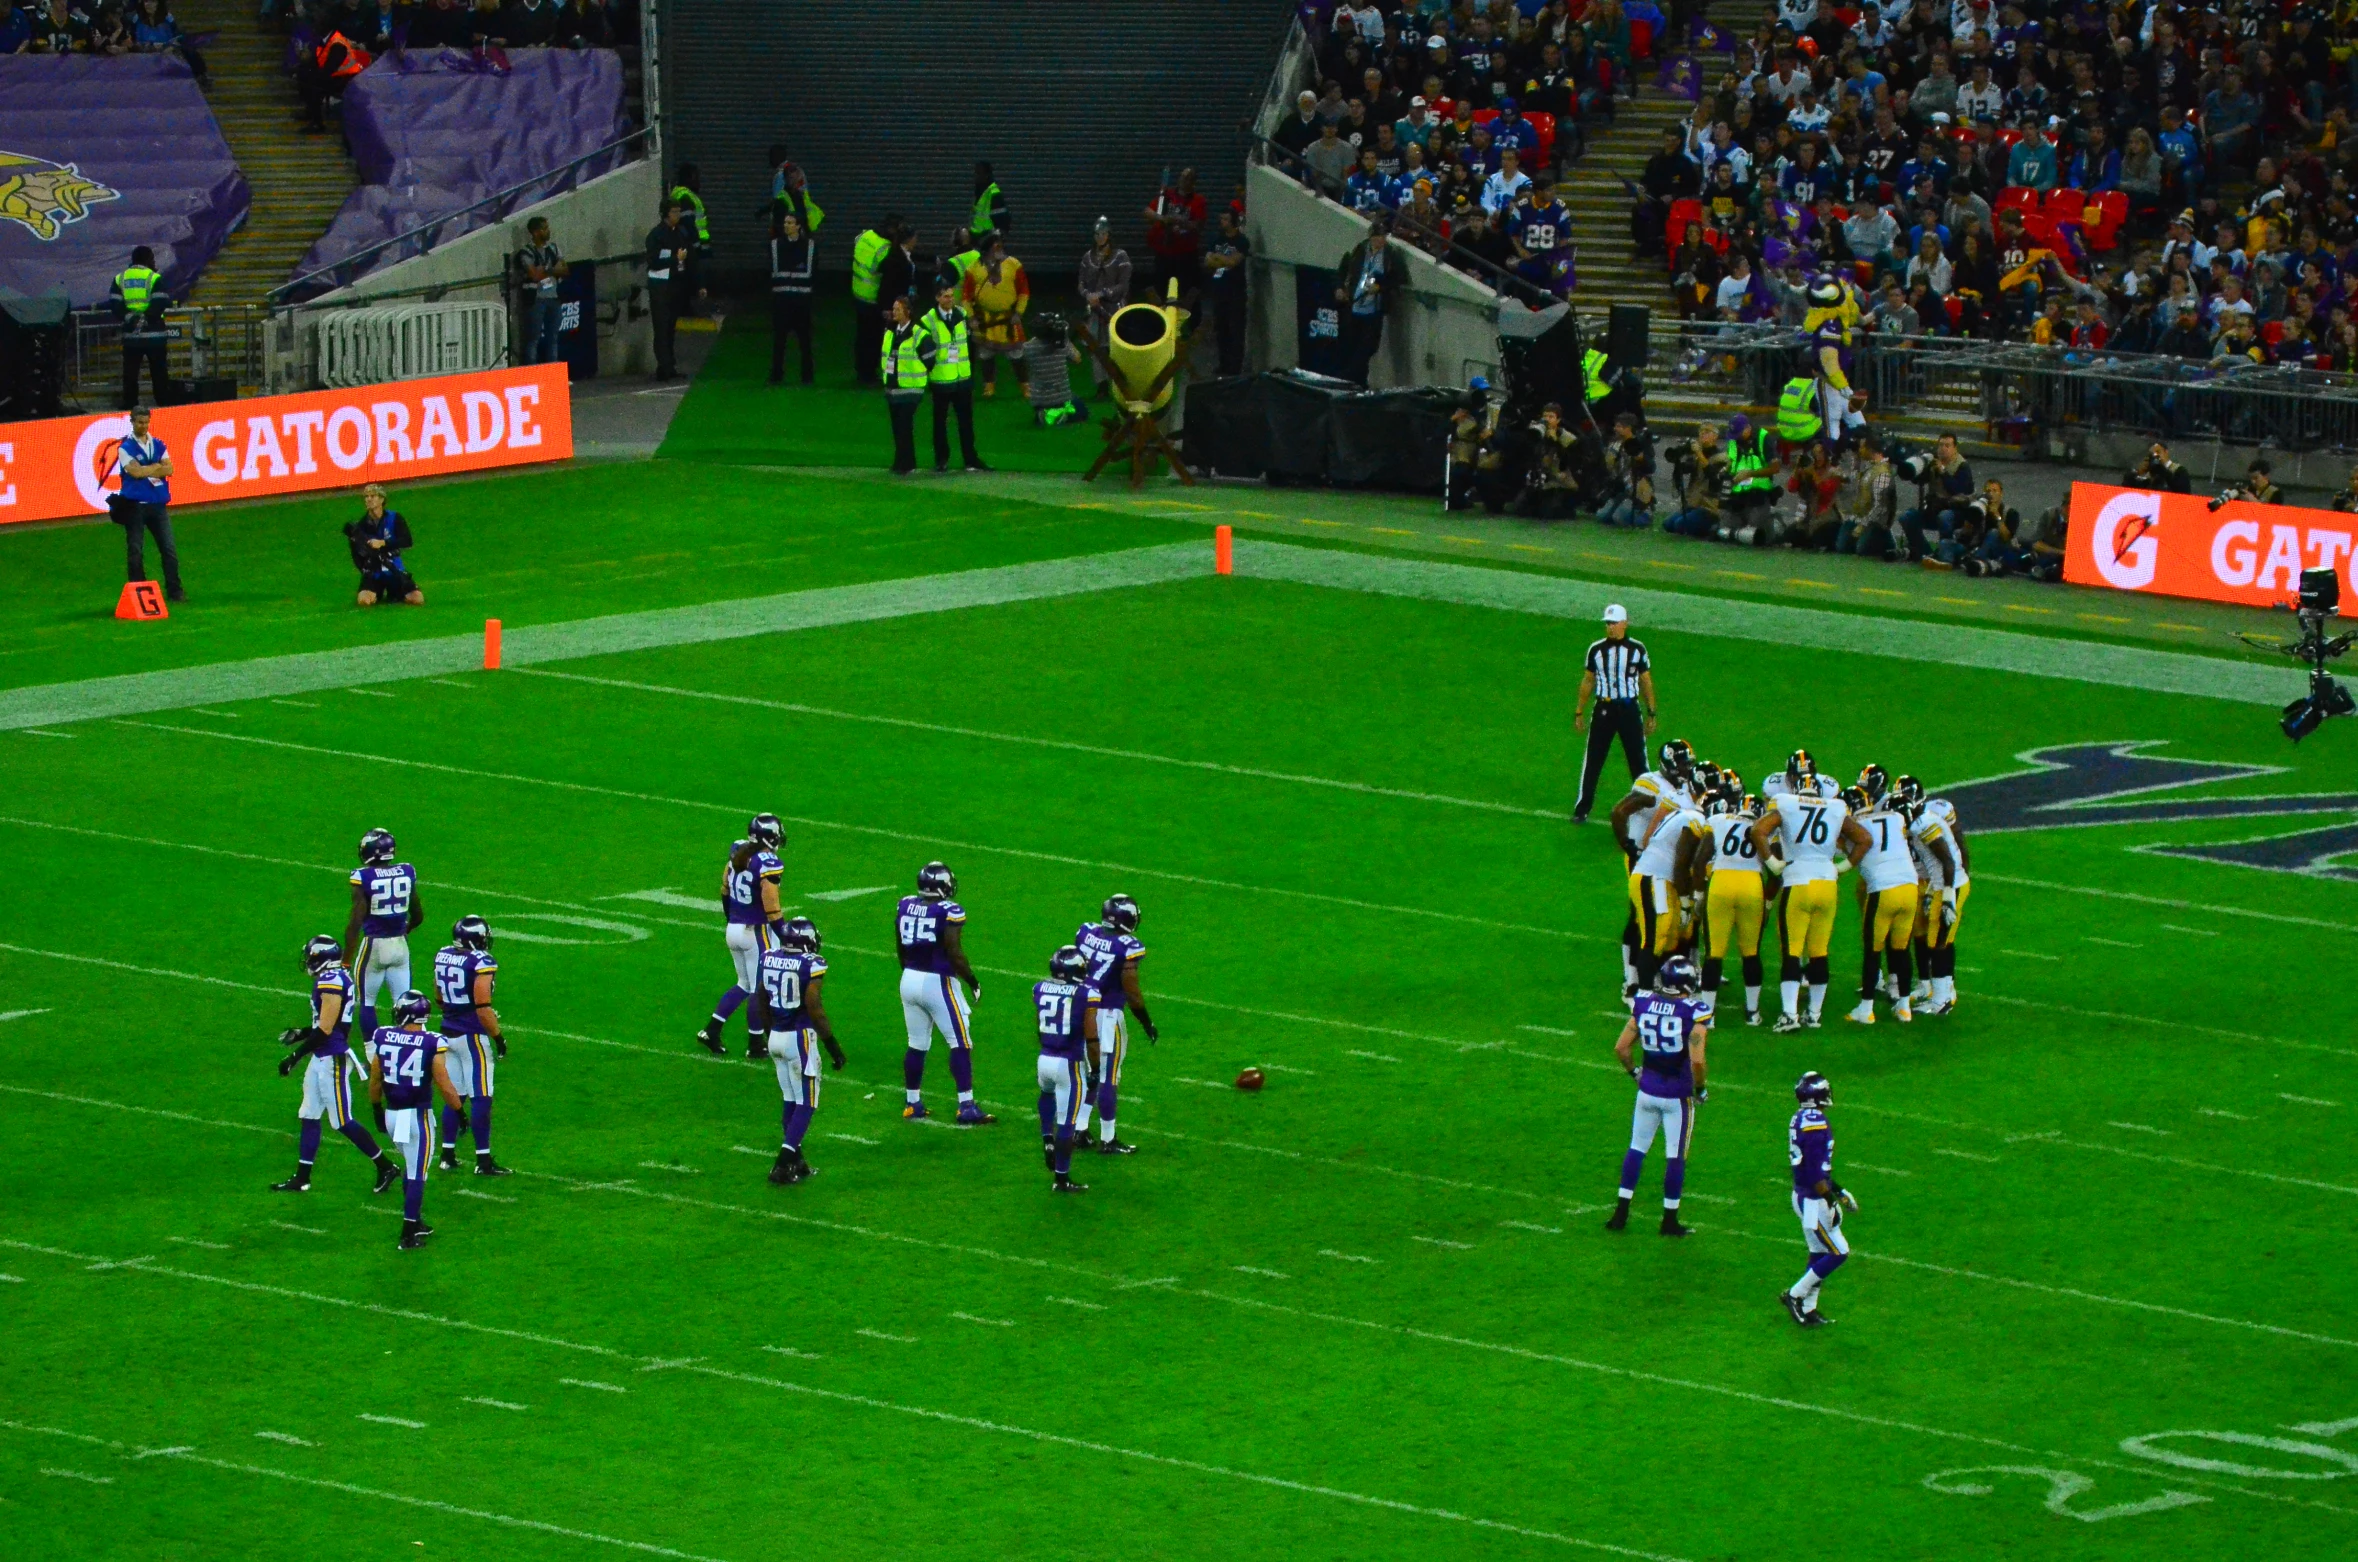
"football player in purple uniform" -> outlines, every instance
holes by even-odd
[[[395,1025],[374,1030],[369,1041],[369,1088],[380,1122],[403,1153],[404,1217],[399,1249],[421,1248],[434,1230],[422,1220],[422,1198],[435,1150],[434,1100],[437,1095],[453,1108],[460,1102],[445,1065],[445,1038],[424,1029],[431,1003],[425,993],[413,989],[402,992],[393,1002]]]
[[[491,1142],[495,1063],[508,1053],[501,1024],[492,1002],[497,965],[491,954],[492,932],[484,918],[469,914],[453,925],[451,944],[436,953],[433,969],[435,992],[442,1010],[441,1032],[446,1039],[446,1064],[455,1091],[469,1103],[465,1112],[449,1107],[442,1115],[442,1169],[458,1171],[457,1144],[470,1122],[475,1143],[475,1175],[504,1177],[512,1173],[493,1159]]]
[[[1091,1016],[1098,995],[1089,978],[1089,962],[1077,947],[1068,944],[1052,955],[1049,979],[1033,985],[1040,1053],[1038,1062],[1039,1110],[1045,1162],[1054,1175],[1053,1190],[1059,1193],[1085,1193],[1088,1186],[1070,1178],[1070,1165],[1088,1075],[1097,1047]]]
[[[1832,1322],[1817,1310],[1822,1283],[1846,1260],[1849,1248],[1841,1230],[1843,1212],[1857,1212],[1858,1200],[1834,1179],[1832,1168],[1834,1140],[1830,1125],[1831,1085],[1824,1076],[1812,1070],[1803,1074],[1793,1089],[1799,1106],[1789,1123],[1789,1159],[1793,1178],[1792,1205],[1803,1228],[1809,1259],[1803,1275],[1781,1295],[1784,1307],[1796,1323],[1804,1327],[1818,1327]]]
[[[737,979],[720,997],[706,1025],[698,1032],[697,1041],[719,1056],[727,1053],[722,1034],[728,1019],[755,989],[761,953],[774,946],[783,915],[781,899],[783,827],[776,815],[764,812],[748,820],[747,837],[734,843],[723,875],[722,894],[726,941]],[[755,1016],[748,1011],[747,1056],[756,1059],[766,1054],[766,1039],[755,1025]]]
[[[1138,975],[1138,966],[1146,950],[1135,934],[1141,913],[1133,898],[1118,893],[1104,901],[1100,921],[1080,925],[1073,940],[1089,967],[1089,979],[1094,992],[1096,1056],[1091,1092],[1100,1123],[1099,1154],[1134,1154],[1134,1147],[1118,1139],[1116,1124],[1119,1084],[1127,1047],[1126,1015],[1134,1012],[1151,1046],[1160,1035],[1147,1010]],[[1086,1144],[1089,1104],[1085,1099],[1077,1126]]]
[[[312,1171],[322,1139],[322,1121],[330,1122],[370,1159],[377,1171],[373,1193],[382,1193],[399,1176],[399,1167],[352,1114],[351,1077],[357,1067],[348,1048],[354,979],[343,963],[343,947],[330,935],[318,934],[307,942],[302,959],[312,978],[312,1024],[283,1031],[280,1040],[292,1049],[277,1068],[283,1078],[300,1065],[304,1068],[303,1092],[299,1115],[298,1165],[293,1177],[272,1185],[271,1192],[310,1192]]]
[[[1675,954],[1662,962],[1651,988],[1640,991],[1614,1050],[1623,1067],[1638,1083],[1630,1146],[1623,1159],[1615,1210],[1605,1225],[1616,1232],[1625,1229],[1639,1176],[1658,1130],[1664,1138],[1665,1158],[1661,1235],[1681,1238],[1691,1231],[1678,1218],[1696,1105],[1707,1098],[1705,1052],[1710,1023],[1710,1004],[1696,996],[1698,977],[1691,960]]]
[[[819,1099],[821,1080],[817,1049],[824,1046],[830,1065],[840,1072],[846,1061],[821,1002],[820,990],[829,966],[821,954],[821,936],[810,919],[798,915],[784,922],[777,946],[762,953],[753,999],[783,1096],[782,1147],[768,1177],[773,1184],[795,1184],[815,1174],[801,1151]]]
[[[979,983],[961,945],[966,912],[953,898],[957,881],[948,867],[937,860],[920,869],[916,894],[901,898],[896,909],[896,943],[901,970],[901,992],[908,1042],[904,1063],[906,1120],[928,1117],[921,1093],[926,1058],[937,1030],[946,1041],[958,1097],[957,1122],[964,1125],[988,1125],[997,1120],[974,1101],[970,1003],[979,998]]]
[[[358,845],[359,865],[349,878],[353,898],[342,947],[353,952],[349,965],[356,980],[359,1026],[364,1036],[376,1029],[376,998],[380,988],[389,996],[411,988],[411,962],[406,935],[422,923],[422,902],[417,893],[414,866],[396,861],[397,845],[392,832],[380,827],[367,830]]]

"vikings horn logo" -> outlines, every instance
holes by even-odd
[[[0,221],[16,222],[44,242],[55,240],[65,227],[84,218],[94,204],[120,199],[120,192],[81,175],[75,164],[59,164],[27,155],[0,151]]]

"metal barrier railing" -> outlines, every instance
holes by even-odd
[[[164,311],[168,378],[184,382],[213,379],[234,379],[243,393],[264,385],[267,312],[260,304],[174,306]],[[115,407],[122,389],[122,319],[110,308],[75,310],[70,317],[72,344],[64,396],[80,411]],[[152,387],[142,375],[142,399],[152,396]]]

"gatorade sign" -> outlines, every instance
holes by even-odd
[[[560,363],[297,395],[155,408],[150,431],[165,441],[175,469],[170,485],[175,506],[423,478],[436,475],[567,459],[573,454],[567,369]],[[119,490],[116,448],[130,430],[127,414],[110,414],[0,425],[0,524],[106,514],[108,498]]]
[[[2342,576],[2346,593],[2358,597],[2358,515],[2235,501],[2213,511],[2202,497],[2075,482],[2072,489],[2065,567],[2065,580],[2079,585],[2259,606],[2280,605],[2296,595],[2301,571],[2329,567]]]

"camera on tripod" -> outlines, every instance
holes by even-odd
[[[2302,571],[2295,611],[2301,633],[2296,641],[2279,648],[2307,662],[2311,669],[2309,693],[2286,704],[2280,724],[2287,738],[2297,743],[2329,718],[2358,714],[2358,701],[2324,669],[2327,662],[2346,653],[2358,635],[2350,633],[2329,637],[2324,633],[2327,619],[2338,616],[2339,579],[2337,570],[2326,568]]]

